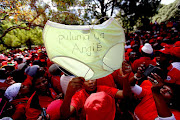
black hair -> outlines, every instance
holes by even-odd
[[[180,89],[180,85],[178,85],[174,83],[175,84],[169,83],[165,83],[165,85],[169,86],[172,90],[173,94],[172,92],[172,98],[169,104],[169,107],[173,109],[175,109],[179,111],[180,111],[180,101],[179,103],[180,99],[180,92],[179,94]]]
[[[36,80],[42,77],[48,78],[46,79],[49,80],[49,78],[45,73],[45,71],[43,67],[40,67],[37,71],[36,75],[33,77],[32,84],[32,88],[34,91],[34,88]],[[49,82],[49,81],[48,80],[48,82]]]
[[[142,51],[141,52],[142,56],[150,57],[152,60],[153,54],[148,54]]]
[[[42,66],[42,64],[40,60],[35,60],[34,62],[33,60],[33,65],[37,65]]]

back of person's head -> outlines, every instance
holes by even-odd
[[[42,64],[40,60],[35,60],[34,62],[33,60],[33,65],[39,65],[41,68]]]
[[[153,53],[153,49],[151,45],[149,43],[145,43],[143,47],[142,46],[141,50],[144,55],[151,55]]]
[[[55,64],[52,64],[49,68],[49,73],[53,75],[60,75],[61,73],[61,69],[60,71],[59,65]]]
[[[45,69],[43,67],[39,67],[37,70],[36,74],[34,75],[33,80],[35,80],[41,77],[48,77],[46,76],[45,75]]]
[[[25,72],[18,69],[13,70],[10,74],[10,76],[12,76],[14,81],[17,83],[18,82],[22,83],[27,77],[24,73]]]
[[[135,44],[132,46],[132,48],[134,52],[138,52],[139,50],[139,45]]]
[[[111,96],[104,92],[99,92],[97,93],[93,93],[87,98],[85,103],[84,106],[86,114],[86,120],[114,120],[115,116],[115,109],[116,111],[115,105],[115,101]]]
[[[10,102],[14,99],[15,99],[18,94],[21,87],[21,83],[17,83],[13,84],[7,88],[4,94],[4,95],[9,101]]]
[[[32,65],[34,66],[30,66],[25,69],[25,73],[30,76],[33,77],[36,75],[38,70],[39,70],[40,66],[36,65]]]

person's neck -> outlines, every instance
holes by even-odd
[[[90,91],[86,90],[86,91],[90,96],[92,93],[96,93],[97,89],[97,87],[94,91]]]

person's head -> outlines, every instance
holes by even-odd
[[[143,56],[151,57],[152,53],[153,53],[153,49],[151,45],[149,43],[145,43],[143,47],[142,46],[141,51]]]
[[[171,61],[171,57],[169,49],[164,48],[164,49],[159,50],[158,55],[157,53],[156,59],[159,64],[159,65],[161,68],[168,67],[170,65]]]
[[[61,69],[60,69],[58,64],[52,64],[49,68],[49,73],[53,75],[61,75]]]
[[[7,61],[3,61],[2,64],[2,68],[6,69],[5,70],[5,74],[8,76],[15,68],[14,64],[8,64]]]
[[[23,62],[23,58],[19,58],[21,57],[17,58],[17,63],[20,64]]]
[[[15,83],[13,84],[6,89],[4,96],[10,101],[14,100],[15,98],[19,96],[23,96],[27,94],[28,92],[29,94],[29,89],[26,85],[25,87],[22,83]]]
[[[96,91],[97,86],[97,82],[96,81],[98,80],[95,79],[93,80],[84,81],[84,85],[83,86],[86,91],[91,93],[95,91]]]
[[[38,65],[32,65],[34,66],[29,66],[25,69],[25,73],[30,76],[33,77],[35,77],[36,76],[38,71],[40,68],[40,66]]]
[[[134,52],[139,52],[139,46],[136,44],[135,44],[130,48],[132,48]]]
[[[170,100],[173,96],[173,91],[171,87],[166,85],[164,85],[160,90],[161,95],[163,95],[163,96],[166,100]]]
[[[115,105],[115,101],[111,96],[104,92],[96,92],[98,93],[93,93],[87,98],[85,103],[84,106],[86,114],[86,119],[89,120],[114,120],[115,116],[115,109],[116,111]]]
[[[169,83],[165,83],[165,84],[160,90],[160,92],[163,96],[165,100],[169,106],[169,107],[173,109],[180,110],[180,102],[179,104],[180,98],[179,94],[180,86],[180,85]]]
[[[136,52],[135,52],[130,52],[129,55],[129,60],[132,64],[138,57]]]
[[[33,65],[37,65],[41,67],[42,67],[42,62],[39,60],[34,60],[33,63]]]
[[[32,84],[33,89],[39,93],[41,93],[42,91],[42,93],[47,91],[48,89],[48,79],[46,75],[45,77],[45,70],[41,67],[40,67],[37,72],[37,74],[33,77]]]
[[[45,76],[41,76],[41,77],[36,78],[34,82],[34,87],[36,91],[41,92],[46,92],[48,88],[48,80]]]

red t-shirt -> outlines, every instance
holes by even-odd
[[[27,102],[29,98],[27,97],[23,97],[25,98],[14,99],[16,100],[11,101],[11,105],[12,103],[16,108],[16,109],[13,115],[12,116],[13,119],[18,119],[20,116],[25,114],[25,110],[27,103]]]
[[[37,119],[41,113],[41,110],[36,108],[35,107],[34,105],[31,105],[31,103],[36,102],[36,107],[39,104],[41,108],[47,108],[49,104],[53,101],[55,96],[57,95],[55,91],[51,88],[49,88],[51,96],[45,96],[39,95],[38,96],[35,91],[32,96],[29,98],[26,108],[26,119],[29,120],[37,120]],[[34,98],[37,97],[34,95],[37,95],[37,96],[39,98]]]
[[[142,90],[141,94],[137,97],[142,98],[141,102],[137,105],[134,112],[136,117],[137,117],[141,120],[154,120],[157,116],[158,118],[158,115],[155,102],[153,96],[151,89],[152,83],[150,81],[146,80],[141,84]],[[175,110],[171,109],[171,111],[174,115],[177,120],[179,120],[180,116],[180,112]]]
[[[107,76],[102,78],[97,79],[97,85],[100,86],[98,85],[104,86],[115,87],[115,85],[114,80],[112,75],[111,74]]]
[[[74,94],[71,100],[71,106],[74,106],[75,107],[77,112],[81,109],[84,109],[84,105],[86,100],[90,95],[84,90],[86,89],[83,89],[79,91]],[[118,90],[118,89],[106,86],[97,86],[97,91],[95,92],[99,92],[103,91],[109,95],[114,98]]]
[[[142,91],[140,95],[139,94],[138,98],[142,98],[141,102],[137,105],[134,112],[137,117],[141,120],[154,120],[158,115],[156,108],[156,107],[152,93],[151,88],[152,84],[148,81],[144,82],[143,82],[141,86],[142,87]]]

